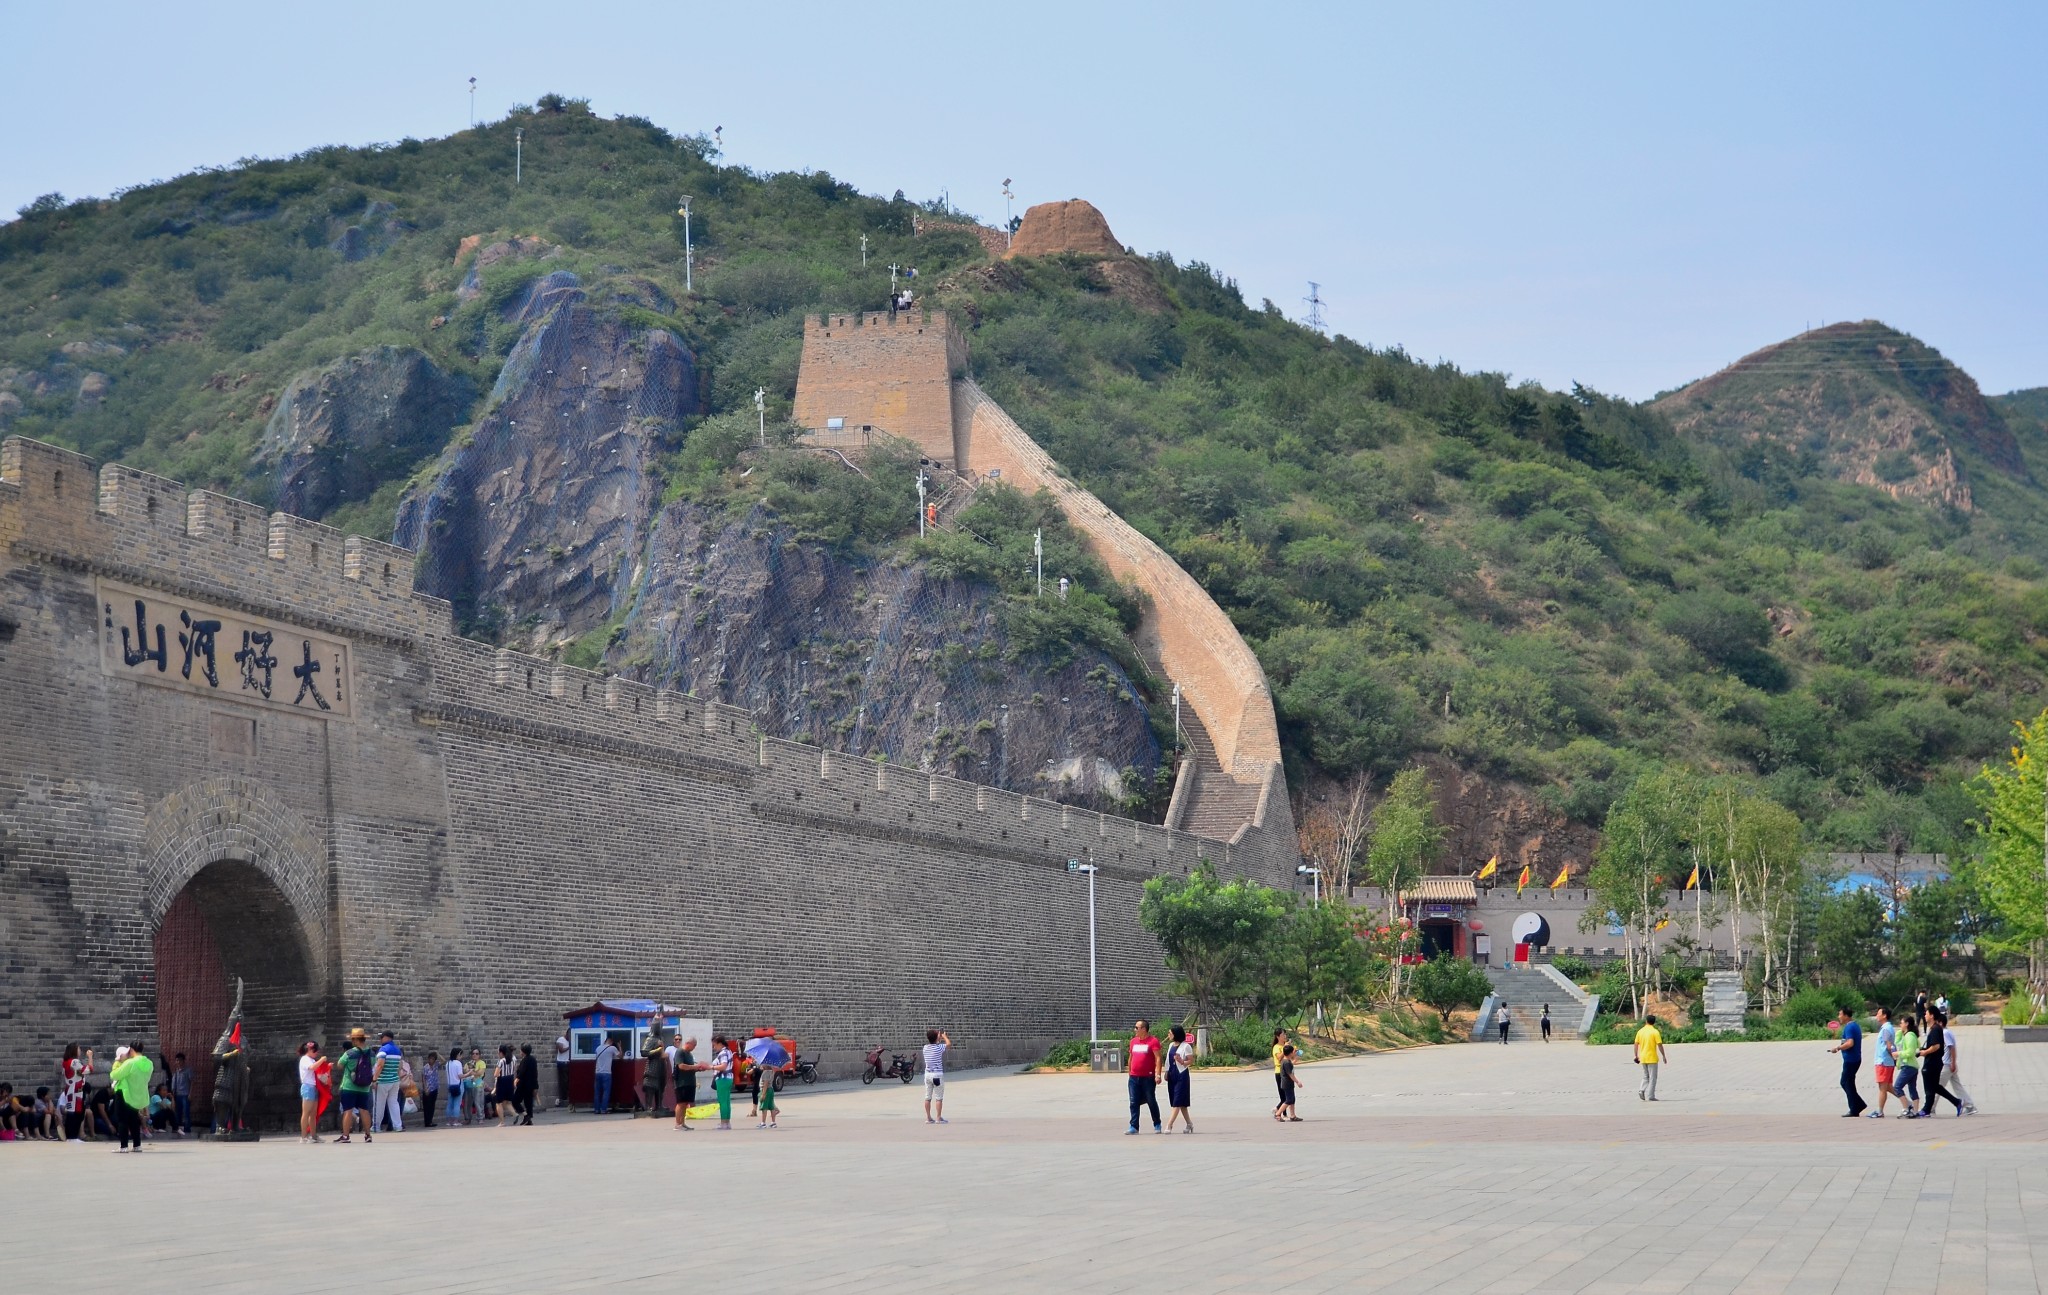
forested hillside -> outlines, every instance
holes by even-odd
[[[492,410],[518,315],[545,276],[570,271],[593,310],[632,335],[678,338],[695,365],[686,412],[658,429],[663,495],[735,516],[757,507],[833,547],[878,556],[915,554],[913,515],[886,502],[894,478],[823,481],[784,450],[749,448],[754,388],[765,387],[772,419],[792,398],[804,311],[884,306],[891,262],[919,269],[918,288],[968,326],[974,376],[1079,480],[1170,551],[1225,607],[1266,662],[1298,786],[1437,756],[1594,825],[1636,772],[1665,763],[1739,775],[1798,813],[1812,839],[1844,848],[1949,848],[1966,830],[1961,779],[2004,746],[2011,721],[2039,711],[2048,658],[2039,392],[1990,402],[2022,457],[2017,471],[1979,443],[1956,449],[1971,504],[1846,480],[1830,455],[1676,426],[1668,411],[1580,389],[1560,393],[1321,336],[1243,298],[1226,273],[1169,255],[993,261],[969,232],[912,232],[913,216],[961,219],[931,204],[863,195],[821,173],[760,175],[722,163],[708,143],[550,97],[534,110],[444,140],[325,150],[142,186],[103,201],[46,201],[0,231],[0,417],[7,429],[260,499],[274,499],[291,456],[273,421],[326,367],[349,362],[387,374],[393,398],[441,411],[385,433],[319,496],[335,525],[389,532],[404,489]],[[1015,579],[1013,543],[1034,518],[993,509],[985,570],[936,544],[925,554],[993,585]],[[1932,444],[1908,434],[1878,475],[1935,476]],[[685,290],[678,199],[688,193],[698,260]],[[438,377],[416,380],[380,354],[379,347],[421,352]],[[1884,421],[1851,383],[1830,417]],[[1047,637],[1113,638],[1114,625],[1066,625]],[[524,129],[523,176],[513,180],[513,129]],[[603,608],[567,630],[602,630]],[[1775,395],[1727,392],[1764,409]]]

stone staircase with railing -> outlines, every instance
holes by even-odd
[[[1509,1007],[1511,1019],[1510,1040],[1540,1038],[1539,1024],[1545,1005],[1550,1009],[1553,1039],[1579,1039],[1598,1004],[1598,996],[1587,993],[1554,968],[1546,964],[1531,963],[1509,968],[1485,968],[1485,973],[1494,990],[1475,1029],[1475,1038],[1490,1040],[1497,1037],[1491,1015],[1503,1001]]]

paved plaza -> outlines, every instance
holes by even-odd
[[[856,1290],[1667,1291],[2035,1292],[2048,1279],[2048,1046],[2003,1045],[1995,1028],[1961,1030],[1962,1071],[1985,1114],[1925,1121],[1842,1120],[1836,1061],[1819,1042],[1674,1047],[1657,1106],[1638,1102],[1627,1048],[1527,1042],[1443,1046],[1304,1066],[1301,1125],[1272,1123],[1270,1077],[1257,1071],[1196,1074],[1197,1135],[1125,1137],[1120,1077],[977,1072],[952,1078],[949,1127],[925,1126],[916,1084],[832,1085],[785,1094],[782,1130],[674,1133],[663,1121],[554,1115],[532,1129],[433,1130],[381,1137],[372,1145],[161,1143],[143,1156],[115,1156],[108,1146],[0,1146],[0,1173],[15,1219],[0,1241],[0,1268],[11,1290],[513,1291],[598,1288]]]

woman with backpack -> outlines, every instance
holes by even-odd
[[[349,1045],[340,1058],[340,1116],[341,1132],[337,1142],[343,1144],[350,1143],[352,1126],[360,1125],[365,1143],[373,1141],[372,1094],[376,1081],[377,1051],[369,1045],[366,1031],[359,1027],[348,1033]]]

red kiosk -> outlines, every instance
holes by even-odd
[[[658,1022],[668,1034],[695,1034],[707,1042],[711,1033],[711,1021],[685,1018],[682,1009],[650,999],[600,1000],[586,1008],[565,1012],[570,1048],[568,1100],[573,1104],[590,1105],[594,1096],[595,1057],[599,1046],[607,1037],[620,1052],[612,1067],[612,1103],[615,1108],[632,1108],[640,1103],[640,1087],[646,1067],[640,1051]]]

